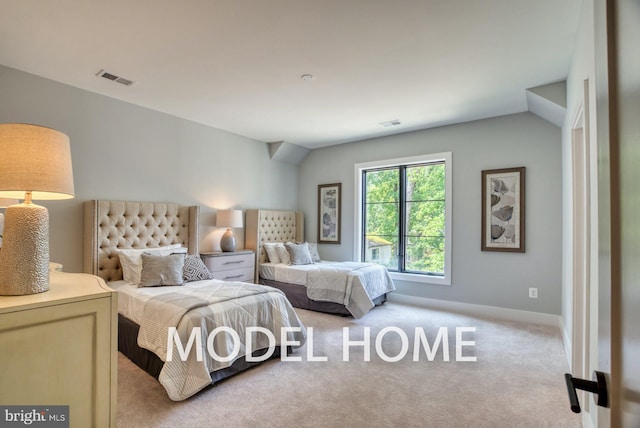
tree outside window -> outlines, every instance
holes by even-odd
[[[361,245],[363,260],[382,264],[392,271],[441,276],[445,276],[446,228],[446,164],[443,160],[416,164],[396,165],[362,170],[363,199],[362,214],[362,240]]]

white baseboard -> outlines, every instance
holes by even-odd
[[[388,294],[388,300],[404,304],[423,307],[462,313],[477,316],[487,317],[505,320],[552,326],[563,330],[561,317],[556,315],[519,310],[498,307],[473,304],[419,297],[402,294],[396,292]]]

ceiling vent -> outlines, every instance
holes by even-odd
[[[400,121],[396,119],[397,120],[393,120],[380,123],[381,126],[388,127],[397,126],[401,124],[401,122]]]
[[[134,82],[130,80],[124,78],[110,73],[105,71],[106,70],[100,70],[96,75],[96,76],[105,78],[106,79],[122,84],[126,86],[131,86]]]

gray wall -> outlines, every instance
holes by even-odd
[[[561,132],[559,128],[528,113],[506,116],[314,150],[304,159],[299,168],[298,206],[306,215],[305,232],[308,241],[317,240],[317,184],[341,182],[343,192],[342,245],[321,244],[319,248],[321,258],[331,260],[348,260],[353,258],[354,192],[354,163],[449,151],[453,157],[453,233],[452,286],[447,286],[396,281],[398,292],[408,295],[556,314],[561,314],[562,252],[562,199]],[[526,166],[526,253],[480,252],[480,182],[482,169]],[[528,287],[538,287],[539,299],[528,299]]]
[[[451,287],[398,281],[399,293],[432,298],[559,314],[561,297],[561,130],[529,114],[525,113],[314,150],[298,167],[270,160],[266,144],[4,67],[0,67],[0,122],[23,122],[52,127],[68,134],[71,140],[76,198],[68,201],[41,201],[50,211],[51,259],[64,264],[66,271],[75,272],[82,270],[82,202],[89,199],[113,199],[175,202],[201,205],[201,251],[216,249],[222,230],[213,227],[215,210],[223,208],[255,208],[302,209],[306,215],[306,235],[308,240],[316,240],[317,184],[339,182],[343,184],[343,233],[341,245],[320,245],[320,253],[325,259],[345,260],[353,258],[353,169],[354,163],[445,151],[453,151],[453,270]],[[480,252],[480,170],[521,165],[527,166],[527,222],[525,254]],[[539,287],[539,300],[527,299],[528,287]],[[242,242],[242,232],[238,230],[238,241]]]
[[[76,195],[74,199],[63,201],[35,201],[49,209],[51,260],[63,264],[66,272],[82,271],[82,202],[91,199],[108,199],[175,202],[201,205],[201,251],[216,249],[223,230],[214,227],[215,210],[227,208],[266,208],[295,209],[297,205],[296,166],[270,161],[267,144],[75,88],[12,69],[0,65],[0,123],[18,122],[44,125],[61,131],[70,136]],[[243,242],[242,230],[237,230],[238,241]]]

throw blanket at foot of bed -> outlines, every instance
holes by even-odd
[[[360,318],[375,306],[373,300],[386,293],[393,291],[395,287],[387,269],[377,264],[352,262],[328,263],[324,262],[318,265],[318,269],[310,270],[307,275],[307,296],[313,300],[328,301],[343,304],[355,318]]]
[[[279,346],[283,340],[299,342],[295,348],[304,344],[307,331],[283,293],[275,288],[245,283],[212,280],[198,282],[181,288],[179,292],[175,292],[176,287],[172,287],[164,294],[154,297],[145,303],[138,339],[138,345],[153,352],[165,362],[158,379],[165,388],[170,398],[175,401],[184,400],[212,383],[211,372],[228,367],[237,359],[273,345],[266,334],[253,332],[247,337],[247,327],[259,327],[268,329],[275,339],[275,346]],[[229,330],[222,330],[216,333],[212,342],[215,355],[211,354],[207,348],[208,336],[218,327],[227,328],[238,334],[234,336]],[[181,343],[168,336],[170,327],[175,328]],[[201,351],[199,359],[194,332],[199,332]],[[181,350],[188,350],[190,339],[194,341],[185,359],[181,355]],[[170,349],[172,357],[170,361],[166,358]]]

